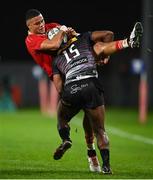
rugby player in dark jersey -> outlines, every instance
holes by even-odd
[[[71,147],[70,132],[70,128],[62,125],[68,122],[82,109],[90,116],[89,124],[91,125],[94,131],[97,141],[97,145],[99,149],[103,163],[102,168],[102,172],[105,174],[111,174],[112,172],[110,166],[109,141],[105,130],[104,123],[104,118],[105,112],[103,94],[101,90],[97,86],[98,73],[95,61],[99,58],[108,58],[112,54],[126,48],[131,47],[129,48],[139,47],[140,43],[140,39],[143,30],[140,22],[137,22],[134,27],[132,32],[129,38],[123,40],[115,41],[108,43],[98,42],[94,45],[95,32],[87,32],[80,35],[69,40],[65,46],[58,52],[58,56],[55,57],[53,65],[53,79],[56,87],[59,93],[61,93],[61,101],[58,114],[58,120],[61,127],[59,129],[59,134],[62,140],[62,144],[57,148],[54,154],[54,159],[60,159],[63,155],[67,149]],[[62,74],[65,78],[64,85],[61,77]]]
[[[36,63],[43,69],[50,79],[51,79],[52,73],[52,65],[51,67],[53,57],[56,53],[55,54],[56,51],[60,46],[67,32],[73,32],[73,30],[69,28],[69,31],[67,31],[68,28],[57,23],[50,23],[46,24],[42,15],[37,9],[29,9],[26,13],[26,24],[28,28],[28,34],[25,40],[25,41],[28,51],[33,58]],[[84,128],[87,145],[88,150],[87,151],[88,155],[89,167],[91,171],[100,171],[99,161],[98,160],[94,146],[94,141],[93,132],[91,127],[88,123],[88,115],[85,114],[83,122],[83,126]],[[102,32],[100,31],[97,38],[99,41],[103,41],[106,42],[112,40],[112,32],[108,31],[104,31]],[[47,36],[47,32],[54,27],[56,27],[60,28],[60,32],[51,40],[49,40]],[[57,111],[60,112],[60,109]]]

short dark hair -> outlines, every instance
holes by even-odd
[[[29,9],[26,13],[25,20],[26,18],[26,21],[40,15],[41,14],[39,10],[35,9]]]

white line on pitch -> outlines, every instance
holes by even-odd
[[[131,133],[126,132],[117,128],[111,126],[107,126],[107,129],[109,133],[116,135],[123,138],[131,139],[137,141],[142,142],[146,144],[150,144],[153,145],[153,139],[149,138],[139,135]],[[74,118],[71,122],[72,123],[79,126],[82,126],[82,120],[80,124],[80,122],[81,118],[75,117]]]
[[[108,132],[111,132],[109,133],[114,134],[120,136],[120,137],[134,140],[139,141],[144,143],[153,145],[153,139],[149,138],[139,135],[131,133],[126,132],[117,128],[111,126],[107,126]]]

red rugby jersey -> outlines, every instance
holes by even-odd
[[[28,35],[25,40],[26,46],[28,51],[32,57],[36,62],[36,63],[40,65],[42,69],[46,72],[49,77],[53,76],[52,75],[52,66],[51,66],[53,58],[52,56],[40,50],[40,46],[42,42],[46,39],[47,39],[47,35],[43,34],[45,35],[37,34],[28,34]],[[46,33],[49,29],[51,29],[55,27],[60,25],[57,23],[48,23],[50,24],[45,24]]]

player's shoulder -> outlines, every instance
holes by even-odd
[[[30,34],[25,38],[30,41],[31,41],[39,39],[43,39],[46,38],[46,34]]]
[[[91,40],[91,32],[89,31],[81,33],[80,32],[79,38],[89,40]]]
[[[85,31],[87,32],[83,32],[78,35],[80,36],[88,36],[92,33],[89,31]]]
[[[27,47],[31,48],[31,47],[35,49],[39,49],[42,42],[47,38],[46,35],[34,34],[30,34],[26,37],[25,42]]]

